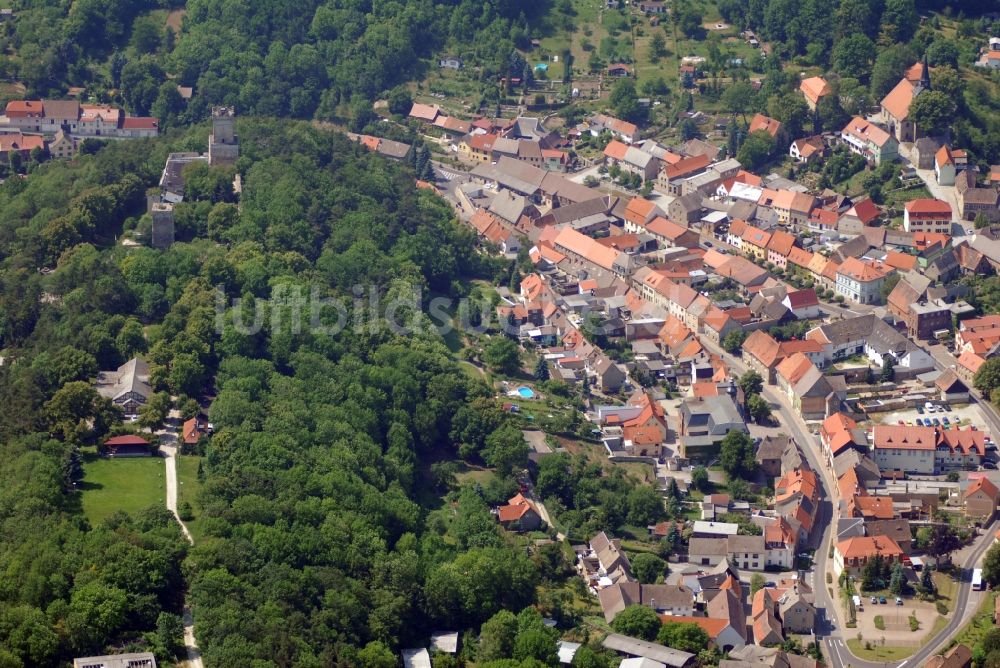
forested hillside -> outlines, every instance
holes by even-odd
[[[368,101],[389,88],[417,77],[426,59],[452,40],[481,50],[483,59],[499,69],[514,46],[527,46],[529,17],[545,11],[546,3],[517,0],[472,1],[424,0],[390,3],[289,0],[234,2],[227,0],[123,0],[112,2],[101,0],[28,0],[21,2],[16,23],[6,28],[10,56],[0,60],[5,76],[23,81],[33,96],[64,94],[67,86],[84,86],[105,97],[118,88],[132,113],[143,115],[152,112],[165,121],[182,114],[187,118],[203,117],[212,104],[234,105],[244,114],[332,118],[338,105],[356,97]],[[164,10],[187,9],[180,31],[166,27]],[[196,94],[186,110],[176,92],[176,85],[193,86]]]
[[[243,298],[242,312],[279,285],[315,288],[323,298],[343,297],[352,323],[356,307],[349,299],[353,285],[373,285],[385,298],[421,289],[450,293],[460,277],[487,270],[441,199],[414,188],[412,172],[371,155],[340,137],[301,123],[247,121],[239,126],[247,169],[242,207],[196,195],[177,211],[186,239],[165,252],[116,245],[116,237],[139,223],[143,187],[152,183],[167,141],[110,145],[73,163],[36,166],[27,180],[9,179],[0,188],[2,270],[0,412],[0,517],[4,538],[0,546],[0,665],[43,666],[110,648],[151,648],[164,658],[176,652],[185,545],[169,512],[153,509],[134,519],[116,515],[99,527],[89,527],[79,510],[79,455],[111,430],[117,411],[84,381],[140,352],[151,361],[155,386],[185,398],[219,388],[210,413],[217,429],[205,466],[204,539],[192,550],[184,568],[206,662],[214,666],[356,664],[359,649],[380,655],[441,625],[472,626],[505,606],[518,609],[533,599],[535,566],[504,543],[483,504],[462,512],[473,527],[460,544],[424,524],[429,510],[438,505],[430,464],[457,457],[502,459],[503,438],[488,439],[506,420],[490,401],[469,401],[486,393],[486,387],[462,373],[420,311],[409,312],[415,336],[395,335],[369,311],[364,333],[317,334],[307,326],[295,332],[290,318],[243,335],[227,316],[221,336],[215,330],[217,294]],[[195,146],[203,127],[173,146]],[[255,304],[269,313],[281,304]]]

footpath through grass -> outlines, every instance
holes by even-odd
[[[133,515],[139,511],[153,505],[165,506],[165,466],[162,457],[102,458],[94,454],[83,454],[84,477],[80,486],[82,508],[91,525],[95,526],[108,516],[120,510]]]
[[[196,543],[201,539],[201,523],[202,509],[198,501],[198,496],[203,484],[197,479],[197,468],[203,457],[191,455],[177,455],[176,462],[178,485],[178,508],[179,512],[182,503],[186,502],[190,504],[193,510],[193,519],[184,521]]]

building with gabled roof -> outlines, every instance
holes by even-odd
[[[834,551],[834,569],[837,577],[846,570],[855,576],[859,575],[869,560],[877,556],[890,563],[900,562],[904,554],[902,550],[892,538],[886,537],[858,536],[841,541],[836,544]]]
[[[622,581],[602,589],[598,593],[604,617],[609,624],[617,615],[631,605],[642,605],[650,608],[662,615],[679,615],[684,616],[694,614],[694,592],[682,584],[641,584],[637,582]]]
[[[782,125],[779,121],[759,113],[756,113],[752,118],[748,128],[748,134],[758,131],[764,131],[773,138],[777,138],[779,132],[781,131]]]
[[[881,263],[863,260],[853,257],[847,257],[840,265],[836,272],[836,292],[857,303],[866,304],[878,303],[882,301],[881,289],[887,278],[893,273],[893,269]]]
[[[880,164],[884,161],[892,161],[898,158],[899,140],[890,133],[861,117],[854,117],[841,131],[840,137],[843,143],[853,152],[876,164]]]
[[[822,98],[832,94],[832,89],[828,82],[823,78],[818,76],[814,76],[805,79],[801,81],[799,89],[803,94],[810,109],[814,111]]]
[[[500,523],[505,529],[521,532],[537,530],[541,525],[542,519],[534,504],[520,493],[508,500],[508,504],[497,507],[497,516]]]
[[[931,198],[919,198],[907,202],[904,206],[904,230],[908,232],[928,232],[949,235],[951,231],[951,223],[953,214],[951,206],[947,202]]]
[[[116,405],[122,408],[126,416],[138,415],[139,410],[146,403],[153,392],[149,379],[150,375],[148,363],[142,357],[137,357],[130,360],[114,371],[100,371],[97,378],[96,390],[100,395],[109,399]]]
[[[919,130],[909,115],[911,103],[922,91],[930,89],[931,85],[929,74],[929,69],[926,62],[918,62],[913,65],[899,82],[881,101],[881,122],[888,128],[888,132],[899,142],[913,142],[919,138]]]
[[[1000,503],[1000,491],[994,483],[984,476],[973,481],[963,493],[962,497],[966,517],[980,525],[985,526],[991,523],[996,513],[998,503]]]

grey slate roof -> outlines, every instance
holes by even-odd
[[[618,634],[612,633],[603,640],[602,645],[606,648],[619,653],[631,656],[648,658],[662,663],[673,668],[683,668],[694,659],[695,655],[670,648],[647,641]]]

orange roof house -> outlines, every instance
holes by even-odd
[[[625,160],[624,159],[629,146],[617,140],[611,140],[606,146],[603,153],[605,157],[617,161]]]
[[[842,262],[837,273],[848,277],[860,282],[869,282],[883,279],[891,273],[892,269],[886,267],[880,263],[865,261],[853,257],[849,257]]]
[[[904,554],[901,548],[890,536],[857,536],[840,541],[835,547],[834,558],[834,569],[838,576],[846,569],[856,573],[871,559],[878,555],[890,562],[896,562],[901,560]]]
[[[915,269],[917,262],[917,256],[895,251],[887,251],[884,263],[888,266],[899,271],[909,271]]]
[[[508,504],[497,508],[497,514],[499,522],[506,527],[524,531],[537,529],[541,522],[541,518],[533,503],[521,494],[517,495],[508,500]]]
[[[832,89],[827,81],[823,77],[815,76],[803,80],[800,84],[800,90],[803,94],[810,108],[815,109],[820,99],[832,93]]]
[[[776,370],[777,376],[781,378],[790,386],[794,386],[814,365],[803,353],[797,352],[777,365]]]
[[[544,284],[539,274],[530,274],[523,279],[520,285],[521,296],[528,301],[536,301],[541,294],[544,288]]]
[[[824,420],[820,428],[820,436],[823,444],[832,457],[849,447],[857,445],[852,432],[857,429],[858,425],[853,419],[846,415],[838,412],[831,415]]]
[[[432,123],[435,121],[440,112],[440,108],[436,105],[429,105],[418,103],[414,103],[409,113],[409,117]]]
[[[623,216],[623,218],[626,222],[637,228],[644,228],[655,216],[664,214],[653,202],[641,197],[635,197],[627,203]]]
[[[752,119],[748,128],[748,133],[752,133],[759,130],[765,131],[773,138],[777,137],[782,125],[779,121],[759,113],[756,113]]]

